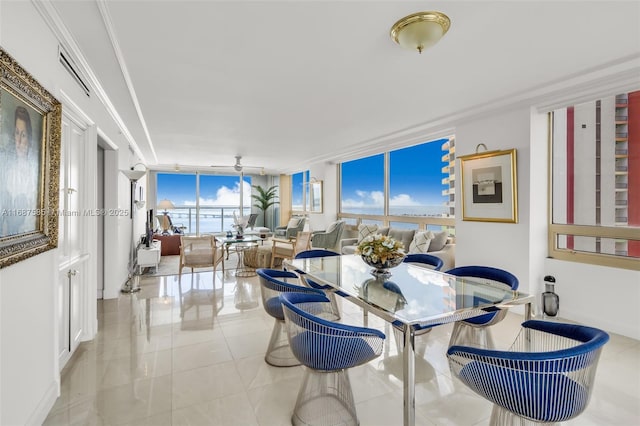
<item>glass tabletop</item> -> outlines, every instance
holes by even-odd
[[[260,242],[264,240],[265,239],[258,236],[253,235],[249,236],[247,235],[242,238],[238,238],[235,236],[231,237],[221,236],[217,236],[216,239],[222,243],[225,244],[243,243],[248,242]]]
[[[475,278],[462,278],[408,263],[403,263],[389,271],[393,274],[387,278],[376,278],[370,273],[372,269],[358,255],[344,255],[340,256],[299,259],[286,262],[293,267],[306,273],[308,277],[319,283],[330,285],[355,298],[387,314],[394,319],[406,324],[434,325],[439,323],[455,321],[478,315],[479,309],[490,309],[496,305],[509,303],[516,304],[530,303],[533,297],[520,292],[511,290],[508,286]]]

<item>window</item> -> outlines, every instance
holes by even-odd
[[[340,190],[341,190],[340,216],[349,223],[386,223],[398,228],[413,229],[448,229],[451,234],[454,230],[455,184],[453,166],[455,159],[455,148],[454,137],[449,137],[348,162],[341,164]],[[384,183],[388,182],[387,191]]]
[[[443,145],[448,144],[448,138],[434,141],[390,152],[389,215],[404,216],[432,216],[441,217],[449,214],[449,181],[443,184],[443,178],[449,177],[449,171],[442,168],[449,166],[449,157],[448,153],[443,156]]]
[[[292,196],[291,201],[292,206],[291,207],[292,211],[300,212],[304,212],[305,206],[309,204],[305,202],[306,193],[305,190],[305,182],[308,182],[309,176],[309,171],[295,173],[291,177],[291,182],[292,186],[291,191]]]
[[[384,154],[380,154],[374,156],[343,163],[341,165],[341,186],[340,190],[341,198],[341,212],[368,215],[384,215],[385,207],[384,182]]]
[[[233,223],[233,213],[240,214],[240,196],[242,192],[242,215],[246,216],[251,213],[251,180],[249,176],[244,176],[242,191],[240,187],[240,180],[238,176],[206,175],[202,174],[158,173],[157,178],[157,200],[167,199],[173,202],[175,209],[168,212],[174,225],[183,227],[186,234],[223,232],[230,229]]]
[[[614,95],[553,111],[551,115],[552,125],[552,178],[552,222],[550,226],[550,252],[553,257],[569,260],[635,269],[640,268],[640,92]]]

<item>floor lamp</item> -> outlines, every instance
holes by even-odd
[[[137,284],[137,277],[135,273],[137,260],[135,257],[137,247],[135,233],[135,213],[136,209],[135,200],[137,181],[146,174],[146,170],[135,170],[136,165],[141,164],[140,162],[128,170],[122,170],[122,173],[130,180],[131,190],[130,216],[131,218],[131,241],[129,263],[128,279],[120,291],[123,293],[133,293],[139,291],[140,288]]]

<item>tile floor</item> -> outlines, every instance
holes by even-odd
[[[94,341],[82,343],[63,371],[60,396],[45,421],[45,425],[288,425],[302,376],[302,367],[278,368],[267,365],[263,359],[273,322],[262,310],[258,278],[237,279],[228,270],[224,275],[218,271],[214,285],[212,272],[184,275],[181,281],[175,276],[142,278],[140,292],[115,299],[98,302],[99,332]],[[439,326],[417,343],[423,345],[424,353],[416,362],[416,425],[487,425],[492,406],[451,378],[445,354],[452,326]],[[640,342],[612,334],[600,360],[594,394],[587,411],[566,425],[640,425]],[[349,370],[361,425],[402,425],[402,369],[392,334],[384,321],[370,315],[369,325],[387,332],[384,354],[368,364]],[[517,333],[521,317],[511,312],[504,321],[494,327],[494,337],[498,346],[507,348]],[[362,313],[356,306],[338,297],[345,323],[362,324]]]

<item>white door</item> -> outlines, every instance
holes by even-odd
[[[81,341],[86,309],[85,303],[88,281],[86,263],[90,256],[87,253],[85,241],[82,237],[88,212],[83,211],[84,199],[87,189],[82,177],[85,158],[85,128],[66,114],[63,114],[60,174],[59,225],[59,267],[57,300],[59,369],[62,369]]]

